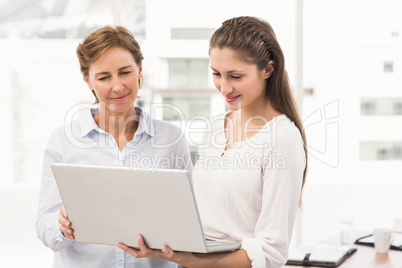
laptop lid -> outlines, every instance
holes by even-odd
[[[90,243],[116,245],[121,242],[134,247],[138,246],[138,234],[143,235],[148,248],[161,249],[166,245],[174,250],[206,253],[210,250],[207,247],[188,171],[167,169],[141,170],[124,167],[66,164],[52,164],[52,168],[64,204],[75,235],[76,241]],[[212,251],[225,251],[238,248],[239,245],[219,247]]]

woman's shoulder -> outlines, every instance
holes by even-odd
[[[176,132],[180,132],[181,128],[177,125],[171,122],[157,119],[151,117],[148,113],[143,110],[141,110],[141,116],[143,119],[144,124],[146,124],[149,129],[153,130],[154,134],[157,135],[161,132],[169,132],[171,131]]]
[[[294,123],[294,122],[289,119],[285,114],[281,114],[270,121],[264,126],[254,138],[253,141],[258,143],[265,144],[269,147],[275,145],[281,144],[281,146],[287,146],[287,145],[291,146],[302,141],[301,133]]]
[[[271,123],[270,121],[271,129],[275,131],[276,131],[281,134],[286,134],[286,133],[290,134],[295,135],[295,134],[300,135],[300,131],[299,130],[294,123],[289,117],[284,114],[282,114],[272,119]]]
[[[165,144],[170,144],[176,142],[180,142],[184,137],[184,133],[181,127],[170,122],[157,119],[153,118],[145,111],[141,110],[142,123],[145,130],[150,135],[154,138],[156,143]],[[137,109],[138,112],[138,108]]]
[[[71,139],[71,137],[76,137],[74,138],[80,137],[81,133],[81,129],[79,120],[74,120],[58,126],[51,132],[50,131],[49,140],[57,141],[56,140],[60,141],[67,140]]]
[[[74,136],[84,136],[84,134],[88,134],[91,130],[95,129],[97,126],[93,118],[94,114],[98,113],[98,108],[94,108],[93,105],[89,106],[85,102],[85,106],[76,106],[79,108],[72,109],[67,112],[63,123],[56,127],[52,132],[51,136],[61,136],[70,135],[74,134]]]
[[[60,125],[53,130],[50,135],[50,139],[57,140],[61,142],[64,141],[76,141],[82,139],[94,129],[97,127],[93,119],[93,114],[98,111],[92,107],[83,107],[86,109],[82,109],[77,112],[71,114],[67,114],[65,117],[64,123]]]
[[[173,124],[172,122],[156,119],[151,119],[152,124],[154,127],[156,133],[154,134],[157,135],[159,131],[160,132],[172,132],[170,131],[177,132],[181,132],[181,128],[177,125]]]
[[[295,148],[301,146],[302,148],[303,143],[302,136],[300,131],[294,123],[294,122],[289,119],[286,115],[282,115],[275,118],[272,122],[270,132],[271,130],[271,135],[270,140],[275,144],[281,147],[290,148]]]
[[[153,127],[155,144],[158,145],[182,146],[184,141],[185,143],[186,141],[184,131],[179,127],[170,122],[167,122],[162,120],[152,119],[152,123]]]

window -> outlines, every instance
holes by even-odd
[[[208,73],[209,59],[169,59],[169,86],[176,88],[204,88],[208,87]]]
[[[394,62],[384,62],[384,72],[387,73],[392,73],[393,71],[393,66],[394,68],[393,63]]]
[[[305,88],[304,91],[304,95],[307,96],[313,96],[314,94],[314,88]]]
[[[389,115],[402,115],[402,98],[394,98],[390,97],[392,98],[362,98],[361,101],[361,115],[384,115],[382,116]]]
[[[144,103],[145,104],[143,100],[139,100],[137,102],[137,106],[142,107],[140,108],[144,107]],[[136,98],[138,99],[138,97]]]
[[[371,101],[369,101],[363,100],[365,101],[361,101],[361,115],[371,115],[375,114],[375,103]]]
[[[377,155],[377,160],[387,160],[389,157],[389,151],[387,149],[381,148],[379,150],[378,148]]]
[[[45,1],[37,0],[22,1],[8,0],[1,0],[0,3],[0,38],[29,39],[82,39],[95,29],[108,24],[118,24],[125,25],[134,35],[137,41],[145,39],[146,21],[146,0],[124,1],[92,1],[88,0],[82,1],[56,0]]]
[[[181,113],[184,115],[186,120],[194,116],[200,115],[205,116],[208,118],[210,117],[210,104],[211,102],[210,97],[186,97],[175,96],[171,97],[163,97],[163,103],[169,104],[169,107],[165,107],[163,110],[163,120],[172,121],[181,121]]]
[[[211,28],[172,28],[171,31],[171,39],[174,40],[209,40],[209,39],[212,35],[215,29]]]
[[[365,161],[376,160],[380,161],[384,160],[402,160],[402,141],[383,141],[385,142],[377,141],[366,141],[360,143],[360,160]]]
[[[402,146],[400,145],[398,146],[394,146],[392,149],[392,154],[394,157],[394,159],[402,159]]]
[[[395,102],[393,107],[394,109],[393,113],[395,114],[393,115],[402,115],[402,102]]]

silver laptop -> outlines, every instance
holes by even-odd
[[[129,246],[138,247],[138,234],[143,236],[146,244],[149,248],[158,249],[169,246],[172,250],[205,253],[237,250],[241,243],[210,241],[205,239],[188,171],[168,169],[142,170],[125,167],[119,167],[67,164],[52,164],[52,169],[65,207],[75,235],[76,241],[88,243],[116,245],[121,242]]]

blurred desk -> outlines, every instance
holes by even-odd
[[[373,247],[357,245],[354,244],[350,247],[356,247],[357,251],[350,257],[343,262],[338,268],[402,268],[402,251],[394,250],[390,250],[388,254],[377,254]],[[326,240],[319,244],[324,244],[339,245],[339,236]],[[286,265],[283,267],[304,267],[300,266]]]
[[[352,245],[358,249],[354,254],[343,262],[339,267],[344,268],[353,268],[357,267],[372,268],[402,268],[402,251],[390,250],[388,254],[377,254],[374,248],[372,247],[356,245]]]

